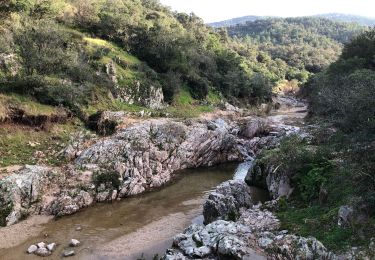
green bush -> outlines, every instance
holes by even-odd
[[[116,172],[112,171],[109,171],[105,172],[101,172],[94,175],[94,183],[96,187],[97,188],[104,184],[106,189],[114,189],[119,190],[121,183],[119,179],[120,178],[120,174]]]

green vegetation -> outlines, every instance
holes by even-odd
[[[188,91],[193,99],[192,103],[197,104],[201,101],[210,99],[210,103],[217,104],[219,96],[238,104],[253,105],[270,100],[272,86],[281,78],[273,73],[268,73],[268,67],[249,60],[238,51],[239,43],[234,48],[233,41],[224,33],[217,32],[205,26],[202,20],[194,15],[175,13],[153,0],[94,0],[90,1],[76,0],[41,1],[33,0],[16,0],[1,2],[0,42],[2,55],[0,65],[0,92],[9,94],[16,93],[23,96],[31,96],[40,103],[55,106],[64,106],[82,119],[102,109],[134,109],[126,104],[118,103],[130,103],[128,96],[132,96],[137,106],[147,106],[145,100],[151,88],[162,88],[166,102],[179,106],[182,93]]]
[[[311,131],[312,137],[307,140],[294,136],[284,139],[278,149],[265,152],[259,160],[258,165],[273,165],[278,166],[277,173],[289,176],[295,190],[290,198],[283,202],[283,206],[278,213],[283,227],[304,236],[311,235],[316,237],[332,250],[343,250],[353,246],[359,246],[368,244],[371,237],[375,237],[375,131],[374,89],[375,75],[375,31],[371,30],[360,35],[344,46],[343,52],[339,59],[325,70],[314,77],[307,83],[303,89],[310,101],[310,119],[312,123],[319,123],[322,127]],[[344,205],[350,205],[353,209],[353,214],[347,227],[341,227],[337,225],[339,208]]]
[[[108,171],[110,172],[105,172],[97,173],[94,177],[94,182],[97,189],[100,188],[101,185],[105,185],[105,187],[106,189],[111,188],[109,189],[114,189],[118,190],[121,184],[120,179],[119,181],[120,175],[120,174],[116,172],[112,172]]]
[[[352,15],[337,13],[330,13],[326,14],[321,14],[313,16],[311,17],[316,17],[328,19],[332,21],[351,23],[357,23],[364,26],[374,26],[375,24],[375,19],[373,18],[365,17],[356,15]],[[242,16],[244,17],[233,18],[233,19],[217,22],[211,23],[208,25],[215,27],[225,27],[234,26],[238,24],[245,24],[248,22],[252,22],[258,20],[277,18],[277,17],[252,16]]]
[[[46,131],[41,131],[27,126],[22,127],[11,125],[3,125],[0,129],[0,167],[4,167],[12,165],[18,165],[42,163],[46,163],[50,165],[60,165],[65,161],[59,157],[58,154],[67,144],[73,134],[83,127],[73,125],[73,123],[69,124],[64,125],[56,124],[50,129]]]
[[[227,29],[230,35],[238,38],[240,42],[247,44],[265,52],[275,60],[280,59],[289,66],[283,66],[285,78],[289,80],[296,79],[303,83],[308,78],[302,79],[296,74],[316,73],[327,67],[338,58],[341,53],[342,44],[347,42],[360,33],[365,31],[366,28],[356,24],[335,22],[327,19],[314,17],[304,17],[302,18],[273,18],[250,21],[245,24],[229,27]]]
[[[315,130],[313,139],[308,142],[297,136],[292,136],[283,140],[279,148],[264,152],[257,161],[257,165],[264,168],[270,165],[277,166],[277,174],[290,176],[292,186],[296,188],[289,199],[281,199],[277,215],[281,221],[281,228],[289,230],[301,236],[314,236],[331,250],[339,251],[344,250],[352,246],[365,246],[375,234],[375,217],[371,209],[373,205],[371,201],[372,193],[369,183],[369,176],[361,176],[361,172],[353,162],[349,153],[345,153],[350,143],[347,136],[342,133],[336,133],[323,130]],[[338,227],[338,211],[341,205],[352,205],[359,215],[364,213],[366,221],[353,219],[350,227]],[[366,162],[373,164],[370,160]]]
[[[7,110],[12,107],[19,108],[17,109],[21,109],[28,115],[45,115],[50,116],[56,114],[60,113],[59,112],[58,108],[51,106],[42,104],[37,102],[31,98],[28,97],[15,94],[7,95],[0,94],[0,115],[4,115],[0,117],[1,118],[5,118],[8,112]]]
[[[4,202],[0,201],[0,227],[2,227],[6,226],[6,218],[11,212],[13,207],[11,206],[13,205],[4,205],[3,207],[3,203]]]

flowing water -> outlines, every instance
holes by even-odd
[[[19,240],[16,246],[7,249],[2,243],[6,240],[0,238],[0,259],[41,259],[33,255],[27,255],[25,252],[29,245],[37,243],[41,241],[58,243],[58,247],[51,257],[45,259],[61,259],[62,253],[67,247],[70,239],[75,238],[83,243],[80,247],[75,248],[76,255],[69,259],[139,259],[142,255],[146,259],[152,259],[155,254],[162,255],[171,245],[172,237],[176,234],[181,232],[192,223],[203,223],[202,206],[208,193],[219,184],[234,177],[243,179],[251,162],[241,164],[229,164],[213,167],[181,171],[173,182],[163,188],[118,202],[110,204],[100,204],[82,211],[74,215],[50,221],[45,224],[39,225],[38,231],[24,239]],[[267,199],[267,192],[252,187],[254,201],[263,201]],[[81,226],[81,230],[77,232],[76,228]],[[10,236],[20,235],[15,233]]]

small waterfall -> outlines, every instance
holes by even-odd
[[[247,174],[249,169],[251,168],[253,164],[253,160],[251,161],[246,161],[238,165],[237,169],[235,171],[233,179],[236,180],[245,180]]]

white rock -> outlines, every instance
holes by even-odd
[[[36,245],[32,245],[27,249],[27,253],[30,254],[34,253],[38,248]]]
[[[74,229],[77,231],[81,231],[82,229],[82,227],[80,226],[78,226]]]
[[[80,241],[79,241],[75,239],[71,239],[70,244],[71,247],[77,247],[81,244]]]
[[[56,243],[52,243],[47,245],[47,249],[50,251],[53,251],[55,249],[56,245]]]
[[[42,242],[40,242],[37,244],[38,248],[45,248],[46,247],[46,243]]]

